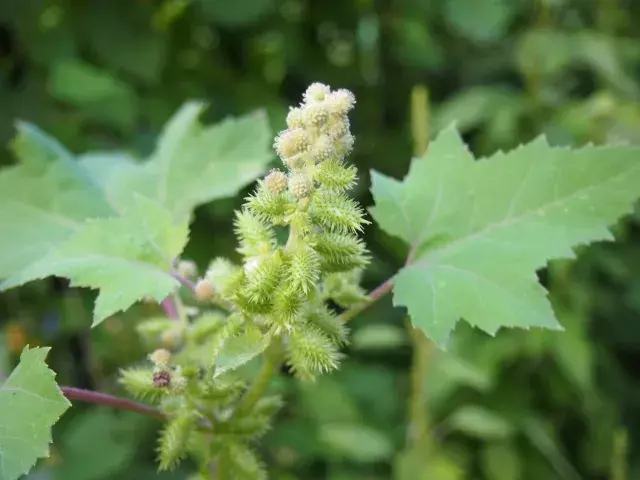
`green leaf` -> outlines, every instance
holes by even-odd
[[[320,441],[326,446],[331,453],[339,457],[360,462],[374,462],[387,460],[393,454],[393,447],[389,439],[380,432],[372,428],[365,425],[338,423],[321,425],[319,432]]]
[[[119,160],[120,164],[104,182],[107,194],[119,207],[131,203],[132,192],[140,193],[161,203],[179,220],[187,218],[195,207],[213,200],[233,196],[243,187],[262,174],[273,157],[270,146],[271,134],[266,115],[261,111],[235,119],[228,119],[209,127],[202,127],[198,119],[205,105],[197,102],[186,102],[167,123],[159,139],[156,150],[149,160],[141,164],[128,161],[121,156]],[[92,169],[94,163],[101,163],[104,169],[104,154],[85,158],[85,166]]]
[[[456,30],[471,40],[478,41],[485,41],[496,40],[504,35],[515,12],[517,6],[515,2],[508,0],[449,0],[444,3],[446,18]]]
[[[481,459],[483,471],[486,477],[495,480],[517,480],[522,478],[522,467],[518,453],[512,445],[505,443],[492,443],[483,448]]]
[[[448,418],[447,422],[450,427],[456,430],[463,432],[468,435],[483,439],[502,439],[510,437],[514,433],[514,429],[511,424],[495,413],[480,407],[468,406],[457,410]]]
[[[80,230],[41,259],[0,284],[0,288],[7,289],[38,279],[53,275],[69,278],[73,285],[100,289],[94,312],[94,327],[111,314],[126,309],[144,297],[150,297],[160,302],[180,284],[169,273],[171,263],[181,252],[188,239],[188,225],[186,221],[175,224],[169,213],[156,203],[139,195],[132,206],[119,218],[110,218],[87,221]]]
[[[244,332],[236,336],[231,337],[226,340],[219,354],[217,355],[214,363],[215,369],[214,378],[228,371],[233,370],[247,363],[260,354],[267,348],[271,340],[270,336],[263,333],[258,327],[252,326],[246,326]]]
[[[203,14],[206,19],[223,26],[236,27],[245,26],[258,21],[267,14],[277,7],[275,0],[237,0],[233,2],[228,2],[224,0],[199,0]]]
[[[182,250],[187,239],[187,222],[193,207],[215,199],[232,196],[261,173],[271,159],[269,127],[265,116],[259,113],[225,121],[212,127],[202,127],[197,120],[203,104],[187,103],[168,124],[151,159],[141,164],[124,152],[94,152],[76,158],[56,141],[30,124],[20,122],[13,150],[20,161],[18,165],[0,170],[0,223],[8,234],[0,236],[0,279],[9,279],[0,288],[8,288],[51,275],[67,276],[76,284],[102,289],[95,311],[94,325],[110,314],[128,307],[142,296],[149,296],[160,301],[177,284],[167,273],[171,262]]]
[[[542,138],[507,153],[499,153],[490,158],[475,162],[454,128],[444,131],[431,145],[427,158],[414,160],[407,177],[402,182],[372,172],[374,204],[371,214],[384,230],[403,239],[413,248],[410,263],[394,278],[394,305],[407,307],[413,323],[442,347],[460,317],[492,335],[503,326],[560,328],[543,289],[534,273],[552,259],[574,257],[573,246],[614,238],[606,227],[628,211],[640,191],[640,150],[632,147],[588,147],[576,150],[550,147]]]
[[[553,436],[549,433],[554,431],[549,424],[538,418],[532,416],[523,420],[522,430],[532,443],[546,458],[562,479],[567,480],[580,480],[581,477],[574,467],[564,455]]]
[[[50,90],[52,95],[59,100],[72,104],[89,116],[108,123],[116,127],[127,129],[132,127],[137,113],[137,98],[132,87],[107,72],[94,67],[89,64],[74,60],[61,60],[54,65],[51,71],[50,84]]]
[[[0,387],[0,480],[13,480],[27,473],[38,459],[49,455],[49,445],[51,441],[51,427],[70,406],[69,401],[63,396],[54,379],[55,373],[48,368],[44,361],[50,348],[30,348],[26,347],[22,352],[20,362],[8,378]]]
[[[129,469],[131,461],[136,453],[136,448],[139,442],[143,441],[153,425],[153,421],[147,417],[134,413],[102,409],[94,409],[75,417],[65,429],[56,445],[59,449],[62,461],[53,468],[55,480],[101,480],[107,478],[122,478]]]
[[[168,36],[152,29],[148,18],[149,12],[147,6],[141,8],[126,1],[112,2],[90,2],[84,23],[88,44],[101,60],[108,66],[122,71],[148,83],[153,83],[157,82],[165,62]]]
[[[0,222],[6,234],[0,235],[0,278],[6,278],[46,255],[50,250],[80,229],[84,220],[89,217],[96,218],[108,216],[115,213],[103,196],[100,188],[90,176],[74,162],[72,155],[55,140],[28,123],[21,122],[17,124],[18,134],[11,146],[20,163],[16,166],[0,170]]]

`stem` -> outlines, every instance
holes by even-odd
[[[171,295],[164,299],[161,303],[161,305],[165,312],[168,317],[174,319],[178,319],[179,317],[177,306],[174,297]]]
[[[194,282],[175,272],[170,275],[175,279],[178,280],[181,284],[182,285],[194,291],[196,286]]]
[[[69,399],[112,407],[117,409],[131,411],[146,415],[152,416],[161,419],[165,418],[164,414],[155,408],[147,405],[124,398],[110,395],[103,393],[72,387],[64,386],[60,388],[65,397]]]
[[[390,292],[392,288],[392,278],[389,278],[373,290],[368,295],[368,301],[361,303],[350,308],[338,316],[338,321],[345,323],[352,319],[363,311],[370,307],[375,302]]]
[[[269,386],[273,377],[280,371],[281,359],[280,355],[270,354],[268,350],[264,355],[264,362],[260,371],[257,377],[250,388],[244,396],[237,408],[236,413],[244,413],[251,409],[260,398],[262,397]],[[271,345],[269,348],[272,349]]]
[[[433,350],[433,346],[423,332],[413,327],[410,321],[407,321],[407,328],[413,344],[413,358],[411,372],[411,391],[409,401],[409,420],[407,428],[407,440],[406,449],[420,451],[426,454],[428,450],[428,446],[431,442],[428,414],[425,404],[424,394],[430,360]],[[415,157],[424,156],[428,149],[429,141],[428,123],[429,113],[429,97],[427,88],[423,85],[416,85],[412,91],[411,105],[412,117],[412,129]],[[405,263],[407,265],[413,262],[416,253],[417,245],[413,245]]]
[[[429,442],[429,424],[428,413],[424,404],[424,388],[428,373],[430,359],[433,352],[433,345],[426,337],[423,332],[417,329],[412,326],[410,320],[407,321],[407,328],[411,336],[414,347],[414,352],[411,370],[411,393],[409,401],[409,424],[407,428],[407,448],[419,448],[423,451],[426,451],[426,447]]]

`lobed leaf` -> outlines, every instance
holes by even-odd
[[[14,480],[25,474],[31,469],[38,459],[49,455],[49,445],[51,441],[51,428],[70,405],[54,381],[55,373],[48,368],[44,360],[50,348],[31,348],[26,347],[23,351],[18,365],[7,379],[0,387],[0,480]]]
[[[443,347],[460,317],[492,335],[503,326],[560,328],[542,286],[538,283],[535,272],[552,259],[574,257],[572,247],[595,241],[613,239],[607,227],[628,211],[640,193],[640,150],[632,147],[588,147],[576,150],[550,147],[543,138],[507,153],[501,153],[476,162],[455,130],[451,128],[441,133],[431,146],[426,158],[414,160],[406,178],[401,182],[373,172],[372,187],[375,205],[370,212],[385,231],[404,240],[413,248],[408,264],[394,279],[394,304],[407,307],[414,324]]]
[[[127,162],[120,158],[121,166],[104,181],[107,194],[121,207],[128,205],[132,200],[132,193],[139,193],[157,201],[168,209],[177,220],[188,218],[194,208],[210,201],[235,195],[240,189],[262,174],[273,157],[271,150],[271,134],[266,115],[262,111],[237,118],[230,118],[212,126],[202,127],[198,119],[206,105],[199,102],[186,102],[167,123],[160,137],[155,151],[146,162],[136,163],[131,159]],[[99,154],[85,159],[90,169],[104,168],[104,161]]]
[[[172,260],[180,254],[188,238],[188,227],[186,221],[176,224],[172,221],[170,214],[156,203],[138,195],[135,203],[119,218],[110,218],[87,221],[75,234],[52,250],[45,257],[12,276],[0,285],[0,289],[6,289],[52,275],[70,278],[72,285],[100,289],[94,312],[94,327],[111,314],[128,308],[137,301],[145,297],[150,297],[161,303],[179,284],[169,273]]]

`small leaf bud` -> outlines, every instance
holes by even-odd
[[[188,278],[194,278],[197,274],[197,267],[194,261],[188,260],[181,260],[178,264],[177,268],[177,272],[183,277]]]
[[[272,170],[265,178],[264,182],[266,187],[271,193],[276,194],[280,194],[286,189],[287,185],[287,179],[286,174],[278,170]]]
[[[328,135],[324,135],[320,135],[312,147],[311,154],[315,162],[319,163],[329,159],[330,158],[335,155],[335,150],[334,143]]]
[[[330,93],[330,87],[321,83],[312,83],[307,89],[303,95],[304,100],[306,104],[311,104],[323,101]]]
[[[163,348],[159,348],[161,349],[157,349],[149,355],[150,360],[153,362],[156,367],[165,369],[167,368],[172,357],[171,352]]]
[[[211,300],[214,296],[215,292],[215,289],[213,285],[209,280],[205,278],[198,281],[195,287],[195,297],[199,302],[203,302]]]
[[[309,145],[308,137],[306,131],[300,128],[282,131],[276,138],[274,142],[274,148],[279,156],[284,159],[289,158],[299,153],[306,151]]]
[[[160,388],[168,388],[171,384],[171,375],[169,371],[164,370],[160,370],[153,373],[153,383],[155,387]]]
[[[288,185],[290,193],[297,199],[301,199],[310,196],[314,188],[313,181],[306,176],[305,174],[301,173],[297,173],[292,175],[289,179]]]
[[[326,123],[329,117],[329,113],[326,107],[322,104],[314,104],[306,107],[302,110],[304,122],[305,125],[313,126],[317,127],[322,126]]]
[[[300,128],[304,126],[303,117],[303,113],[301,108],[290,108],[289,112],[286,119],[287,125],[290,129]]]
[[[327,98],[327,103],[331,112],[336,115],[345,116],[355,106],[356,100],[354,94],[348,90],[344,89],[341,89],[329,94]]]

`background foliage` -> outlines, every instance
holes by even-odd
[[[369,206],[369,168],[397,177],[405,175],[412,154],[411,91],[416,84],[426,84],[430,95],[429,128],[432,133],[455,121],[478,155],[513,147],[544,132],[553,144],[640,142],[640,3],[630,0],[361,0],[322,1],[282,0],[3,0],[0,10],[0,141],[5,146],[14,135],[13,121],[18,118],[38,124],[76,152],[119,149],[147,156],[162,124],[188,98],[208,101],[207,121],[266,107],[274,133],[283,127],[286,109],[313,80],[354,90],[359,102],[352,122],[357,139],[353,160],[361,171],[358,199]],[[631,479],[640,477],[640,383],[635,374],[640,356],[640,216],[637,211],[615,228],[619,243],[588,247],[578,262],[558,263],[541,273],[566,332],[502,331],[494,339],[460,324],[452,351],[432,356],[427,365],[424,400],[429,412],[430,439],[420,456],[429,460],[418,468],[412,455],[403,455],[411,354],[402,311],[391,307],[388,298],[355,321],[348,360],[337,374],[323,377],[316,384],[303,385],[281,378],[288,404],[263,446],[274,478],[284,480],[321,478],[366,480],[426,478],[449,479]],[[158,314],[157,305],[145,304],[90,331],[92,296],[85,291],[69,290],[63,282],[51,280],[0,295],[0,369],[6,373],[25,343],[53,346],[48,359],[61,384],[114,391],[117,366],[139,360],[145,351],[133,329],[140,316]],[[70,411],[54,429],[54,453],[29,477],[47,479],[156,478],[153,460],[155,421],[139,416],[80,406]],[[202,263],[214,253],[235,256],[230,215],[242,199],[218,201],[199,209],[186,255]],[[371,288],[396,270],[405,254],[401,245],[373,227],[366,234],[375,259],[364,280]],[[159,477],[185,478],[181,471]],[[1,162],[12,162],[5,148]]]

